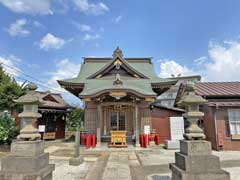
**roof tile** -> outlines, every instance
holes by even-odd
[[[212,96],[240,96],[240,82],[199,82],[195,84],[196,88],[196,94],[203,96],[209,97]]]

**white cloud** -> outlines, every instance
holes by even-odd
[[[78,29],[83,32],[91,32],[92,30],[91,26],[86,24],[82,24],[75,21],[72,21],[72,24]]]
[[[48,50],[53,49],[59,49],[67,42],[64,39],[57,37],[50,33],[47,34],[40,40],[39,45],[40,49]]]
[[[24,26],[27,24],[27,20],[25,19],[19,19],[17,20],[13,23],[9,25],[9,26],[6,30],[9,34],[9,35],[14,37],[17,36],[26,36],[30,34],[30,31],[25,29],[24,30]]]
[[[33,25],[37,28],[45,28],[45,26],[41,23],[38,21],[33,21]]]
[[[115,23],[119,23],[122,19],[123,18],[120,14],[119,16],[117,16],[114,20]]]
[[[52,10],[51,9],[51,5],[50,1],[52,0],[0,0],[0,4],[1,3],[6,7],[12,11],[16,13],[22,13],[34,15],[38,15],[36,14],[42,15],[53,14]]]
[[[87,32],[92,31],[92,28],[88,25],[84,24],[80,24],[80,26],[79,27],[82,32]]]
[[[224,41],[222,44],[210,42],[209,47],[209,57],[210,61],[205,63],[204,66],[203,74],[208,81],[239,81],[240,79],[240,42],[236,41]]]
[[[101,2],[97,3],[91,3],[87,1],[89,0],[73,0],[74,3],[79,11],[84,12],[86,14],[99,15],[103,14],[108,11],[109,11],[109,9],[105,4]]]
[[[85,36],[83,38],[84,41],[91,41],[101,38],[101,36],[97,34],[93,35],[89,34],[85,34]]]
[[[215,43],[211,41],[209,43],[208,56],[203,56],[194,60],[191,68],[186,66],[181,65],[173,60],[165,60],[160,63],[160,77],[170,77],[173,73],[176,77],[176,75],[181,74],[181,76],[185,76],[189,75],[200,74],[204,81],[240,81],[240,42],[236,40],[237,41],[226,41],[226,40],[221,43]]]
[[[77,64],[72,62],[68,59],[67,58],[59,61],[56,61],[56,69],[55,71],[50,73],[50,79],[48,80],[48,84],[56,89],[60,91],[62,91],[62,95],[67,102],[75,105],[79,105],[81,104],[80,100],[73,95],[63,89],[58,85],[57,80],[59,80],[71,78],[76,77],[79,72],[81,64]]]
[[[165,78],[175,76],[180,76],[178,75],[183,76],[192,75],[193,73],[193,71],[187,67],[179,64],[176,61],[172,60],[161,60],[160,65],[160,76],[161,78]]]
[[[194,64],[195,63],[198,65],[204,65],[202,64],[206,63],[207,57],[205,56],[201,56],[203,57],[200,57],[194,60]]]
[[[2,64],[2,66],[5,72],[11,76],[14,77],[14,76],[18,76],[21,71],[18,66],[18,63],[22,62],[20,61],[22,60],[18,58],[13,55],[11,55],[7,57],[0,56],[0,64]]]

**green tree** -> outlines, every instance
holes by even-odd
[[[84,116],[84,110],[80,108],[77,108],[75,109],[69,113],[67,120],[67,128],[70,130],[76,130],[78,126],[79,127],[81,127],[82,128]]]
[[[16,99],[22,95],[23,95],[24,91],[23,90],[17,83],[14,78],[11,77],[7,75],[0,64],[0,112],[6,110],[12,110],[16,105],[16,103],[12,100]]]
[[[16,122],[6,113],[2,114],[4,115],[0,115],[0,144],[5,144],[5,143],[9,144],[11,143],[13,139],[15,139],[18,134],[19,134],[19,130],[16,125]]]

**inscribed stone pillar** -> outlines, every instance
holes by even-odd
[[[11,151],[10,155],[2,159],[2,162],[0,174],[0,179],[9,180],[52,180],[52,172],[56,166],[49,164],[49,154],[44,152],[44,142],[40,140],[40,135],[37,130],[33,125],[37,118],[41,117],[41,114],[38,113],[38,105],[41,103],[37,96],[33,95],[36,93],[33,91],[37,89],[36,85],[32,84],[27,85],[28,90],[26,94],[20,97],[16,102],[23,105],[24,111],[18,115],[26,121],[27,125],[21,130],[19,135],[16,141],[11,144]]]
[[[190,125],[186,130],[184,136],[185,140],[180,140],[180,152],[175,152],[175,163],[170,164],[170,168],[172,172],[172,180],[230,180],[229,173],[221,169],[219,157],[212,155],[211,143],[204,140],[205,136],[202,129],[198,127],[197,123],[198,119],[204,115],[203,113],[199,111],[199,105],[207,102],[201,96],[195,95],[193,84],[188,84],[186,88],[187,92],[182,98],[179,103],[179,105],[183,105],[187,108],[187,112],[183,116],[189,121]]]
[[[76,166],[81,165],[79,164],[83,163],[83,159],[84,160],[82,156],[80,156],[80,129],[78,124],[77,130],[75,136],[75,146],[74,153],[74,157],[69,160],[69,165]]]

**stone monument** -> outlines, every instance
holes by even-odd
[[[170,117],[170,132],[171,138],[170,140],[166,140],[165,143],[167,149],[180,149],[180,140],[184,139],[183,138],[184,130],[184,120],[182,116],[180,117]]]
[[[83,157],[81,156],[80,155],[80,131],[79,126],[78,124],[77,129],[75,136],[75,144],[74,157],[69,159],[69,165],[76,166],[77,166],[83,163],[84,161]]]
[[[230,180],[230,176],[229,173],[221,169],[219,157],[212,155],[211,143],[205,140],[205,136],[202,129],[197,125],[198,119],[204,116],[204,113],[199,111],[199,105],[207,102],[201,96],[195,95],[194,88],[194,84],[187,84],[186,89],[186,94],[182,98],[178,104],[185,106],[187,111],[183,116],[188,120],[190,124],[188,128],[185,130],[184,139],[180,141],[180,152],[175,152],[175,163],[170,164],[170,168],[172,172],[172,180]]]
[[[40,135],[37,129],[33,125],[37,118],[41,117],[41,114],[38,113],[38,105],[42,103],[39,101],[38,97],[34,96],[34,92],[37,88],[37,86],[31,83],[27,85],[27,93],[16,100],[16,102],[23,105],[23,112],[18,115],[26,122],[26,126],[20,131],[20,135],[18,136],[16,141],[12,142],[11,147],[11,151],[10,155],[2,160],[0,175],[0,179],[9,180],[52,180],[52,173],[55,167],[55,166],[49,163],[49,154],[44,152],[44,142],[40,139]]]

